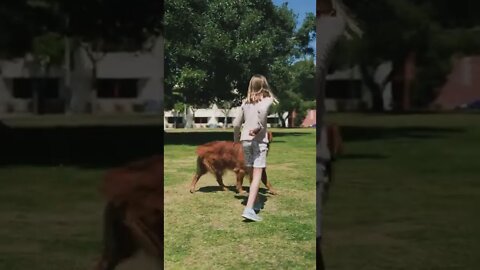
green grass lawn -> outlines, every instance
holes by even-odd
[[[479,262],[480,224],[479,209],[480,201],[480,164],[479,160],[480,138],[480,114],[395,115],[333,114],[328,117],[341,124],[345,142],[345,153],[338,163],[337,177],[324,210],[324,253],[328,270],[433,269],[478,269]],[[265,220],[260,223],[244,223],[241,217],[243,197],[239,197],[232,191],[219,191],[212,175],[205,175],[197,185],[198,192],[190,195],[188,188],[195,169],[195,146],[213,140],[228,140],[232,138],[232,130],[206,130],[193,132],[169,131],[165,134],[165,269],[314,269],[315,261],[315,170],[314,129],[297,129],[292,130],[274,130],[274,142],[268,157],[269,177],[280,195],[274,196],[266,194],[265,208],[261,213]],[[130,148],[146,148],[105,164],[72,159],[69,164],[48,164],[55,161],[31,159],[39,164],[16,161],[0,167],[0,269],[12,270],[27,269],[45,270],[90,269],[100,252],[102,200],[97,191],[103,173],[112,165],[124,159],[149,153],[146,147],[158,141],[157,129],[141,129],[145,141],[138,145],[127,136],[112,145],[120,145],[123,140],[128,140]],[[99,137],[88,129],[79,134],[93,140]],[[228,173],[223,181],[230,186],[234,186],[234,176]],[[109,133],[102,133],[96,144],[106,144]],[[55,149],[54,153],[60,157],[69,153]],[[55,132],[41,129],[39,135],[46,136],[44,132]],[[20,137],[17,142],[24,142],[26,137]],[[72,154],[80,148],[72,146]],[[73,138],[76,145],[81,141]]]
[[[0,116],[0,121],[4,124],[11,127],[26,127],[30,128],[37,127],[70,127],[93,126],[117,126],[121,125],[135,126],[156,125],[163,126],[163,115],[154,113],[150,114],[142,114],[126,113],[124,114],[101,114],[97,115],[81,114],[75,114],[71,115],[61,114],[33,115],[6,115]]]
[[[101,222],[103,202],[99,196],[97,190],[103,171],[97,170],[81,169],[72,167],[13,166],[0,168],[0,270],[24,270],[28,269],[43,270],[79,270],[91,269],[95,260],[100,254]]]
[[[435,115],[390,115],[331,114],[329,118],[343,126],[345,145],[345,156],[339,160],[337,167],[337,178],[331,191],[330,198],[324,209],[324,254],[328,270],[431,269],[480,269],[480,218],[478,209],[480,205],[480,115],[445,114]]]
[[[0,270],[81,270],[92,269],[96,260],[101,254],[103,200],[100,196],[98,189],[105,171],[111,167],[120,165],[132,160],[160,152],[162,134],[161,117],[150,115],[113,115],[95,116],[82,115],[76,116],[47,115],[43,116],[4,117],[0,121]]]
[[[210,140],[230,140],[234,137],[232,130],[224,131],[187,133],[183,132],[167,133],[165,151],[165,269],[315,269],[315,129],[274,130],[274,139],[267,161],[269,179],[280,194],[275,196],[266,194],[265,208],[260,214],[265,220],[259,223],[246,223],[241,216],[244,207],[241,203],[247,196],[236,196],[235,191],[220,191],[214,177],[208,174],[202,177],[197,185],[198,191],[194,194],[189,194],[189,186],[195,170],[196,162],[195,150],[197,145]],[[234,174],[230,173],[224,177],[224,183],[228,186],[235,186]],[[248,179],[244,179],[244,186],[248,186]],[[264,188],[260,193],[265,194]]]

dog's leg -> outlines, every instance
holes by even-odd
[[[205,174],[207,171],[207,169],[204,163],[202,158],[198,157],[197,160],[197,167],[195,175],[193,177],[190,188],[190,192],[193,193],[195,192],[195,188],[196,184],[199,180],[201,176]]]
[[[324,203],[328,200],[329,195],[329,191],[333,183],[334,177],[333,166],[333,162],[334,161],[330,160],[325,164],[325,182],[324,187],[323,194],[322,198]]]
[[[222,177],[222,173],[220,172],[216,172],[215,175],[216,175],[216,179],[218,183],[223,190],[224,191],[228,191],[228,188],[224,185]]]
[[[246,193],[243,189],[243,180],[245,175],[245,171],[240,169],[235,169],[237,170],[234,170],[236,174],[237,179],[236,186],[237,191],[239,194],[243,194]]]
[[[159,257],[163,256],[163,250],[161,245],[160,240],[155,232],[151,231],[152,229],[154,230],[156,228],[148,228],[145,223],[137,218],[133,214],[127,213],[127,216],[125,220],[126,225],[131,229],[132,234],[143,249],[146,252],[152,256]]]
[[[262,176],[261,179],[263,183],[267,188],[271,194],[276,195],[278,194],[278,192],[274,190],[271,184],[268,180],[266,169],[265,167],[262,172]]]

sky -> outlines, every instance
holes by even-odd
[[[297,14],[297,28],[300,27],[300,26],[303,21],[305,17],[306,13],[310,12],[314,14],[315,14],[316,8],[316,0],[273,0],[273,3],[278,6],[284,3],[287,3],[288,7],[293,10],[294,13]],[[310,42],[310,46],[315,49],[316,42],[314,40]]]

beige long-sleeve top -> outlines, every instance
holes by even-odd
[[[234,128],[234,139],[236,142],[241,141],[248,141],[255,140],[259,142],[269,143],[267,133],[267,120],[268,112],[272,104],[274,99],[270,97],[264,97],[260,102],[254,103],[244,103],[238,113],[234,120],[233,124]],[[254,136],[249,135],[249,131],[256,129],[260,129],[258,133]],[[244,123],[243,129],[241,129],[242,123]]]

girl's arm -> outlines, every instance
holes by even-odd
[[[240,140],[241,131],[240,131],[242,123],[243,123],[243,107],[241,107],[240,110],[238,110],[237,114],[233,122],[234,132],[234,142],[239,142]]]
[[[261,102],[261,106],[259,109],[258,113],[257,128],[254,129],[249,131],[249,135],[254,136],[262,129],[264,128],[263,122],[267,117],[271,106],[276,100],[275,98],[271,97],[264,97]]]

